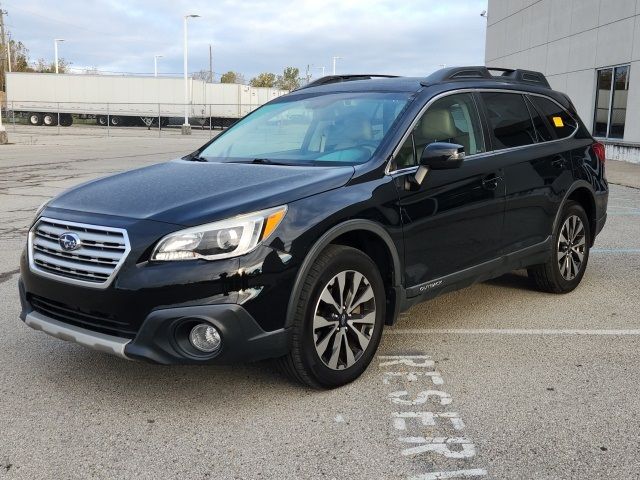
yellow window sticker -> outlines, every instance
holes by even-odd
[[[564,124],[562,118],[558,116],[554,116],[553,118],[553,122],[555,126],[555,127],[560,128],[564,127]]]

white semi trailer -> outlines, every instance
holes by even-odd
[[[75,116],[94,118],[99,125],[121,126],[127,124],[166,125],[170,118],[185,117],[184,80],[180,78],[162,77],[99,75],[86,74],[6,73],[7,95],[6,106],[16,114],[25,116],[30,125],[70,126]],[[191,78],[188,82],[189,101],[186,106],[190,122],[199,124],[224,127],[229,125],[261,105],[289,92],[273,88],[251,87],[246,85],[209,83]]]

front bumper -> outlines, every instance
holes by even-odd
[[[92,331],[61,322],[55,319],[46,316],[38,312],[32,311],[24,315],[24,320],[27,325],[36,330],[38,330],[60,339],[77,343],[96,350],[115,355],[122,358],[129,358],[125,353],[125,348],[131,340],[123,338]]]
[[[21,281],[20,288],[22,307],[21,319],[29,326],[60,339],[74,342],[96,350],[132,360],[140,360],[161,364],[226,364],[244,361],[252,361],[281,356],[287,353],[289,343],[288,330],[284,328],[272,331],[265,332],[242,306],[235,304],[222,304],[184,307],[155,310],[147,316],[135,337],[130,339],[91,330],[67,323],[34,310],[27,298]],[[185,346],[186,339],[182,325],[195,322],[206,322],[215,326],[221,334],[222,344],[220,350],[211,355],[198,354]]]

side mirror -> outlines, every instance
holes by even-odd
[[[461,166],[465,156],[464,147],[461,145],[442,142],[435,142],[427,145],[424,149],[421,156],[418,169],[414,177],[408,179],[407,189],[415,188],[421,185],[430,169],[439,170],[457,168]]]
[[[440,142],[427,144],[423,151],[420,160],[420,165],[435,170],[457,168],[461,166],[465,156],[463,145]]]

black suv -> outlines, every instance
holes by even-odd
[[[551,89],[542,73],[466,67],[441,69],[427,78],[389,78],[371,75],[327,77],[262,106],[192,154],[184,158],[91,181],[59,195],[37,212],[21,262],[21,318],[32,328],[122,357],[161,363],[218,363],[276,358],[293,377],[314,387],[335,387],[356,379],[369,364],[379,343],[384,325],[393,325],[399,313],[417,302],[524,267],[540,289],[558,294],[572,291],[583,278],[592,244],[605,223],[608,189],[604,171],[604,148],[591,137],[567,96]]]

